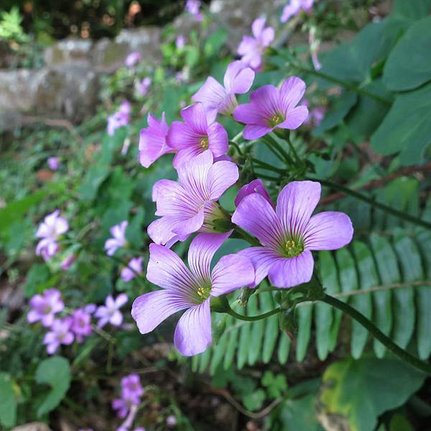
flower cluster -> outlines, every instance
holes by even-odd
[[[230,116],[238,122],[244,124],[243,138],[252,141],[281,129],[295,130],[307,120],[308,110],[302,102],[306,87],[304,81],[294,76],[283,81],[279,87],[265,85],[252,92],[248,103],[238,105],[235,95],[248,93],[253,83],[256,69],[261,65],[260,60],[251,62],[237,61],[230,64],[225,73],[223,86],[210,76],[192,99],[195,103],[181,110],[182,122],[176,121],[169,126],[163,116],[159,121],[149,113],[147,128],[141,130],[139,147],[141,165],[148,167],[164,154],[174,153],[173,165],[178,175],[178,181],[163,179],[154,184],[152,193],[157,219],[148,226],[148,235],[153,241],[149,248],[150,254],[146,276],[149,281],[162,289],[139,296],[132,305],[132,315],[141,333],[148,333],[173,314],[183,311],[175,330],[174,343],[180,353],[189,356],[204,352],[212,341],[210,305],[213,299],[243,287],[256,287],[266,276],[276,288],[288,288],[311,281],[314,263],[311,252],[315,250],[333,250],[350,243],[353,233],[352,224],[345,214],[337,212],[325,212],[311,216],[320,198],[321,188],[319,183],[311,181],[294,181],[282,188],[275,205],[262,180],[257,179],[241,188],[235,200],[237,208],[231,216],[218,202],[226,190],[237,183],[239,176],[238,165],[228,156],[229,140],[226,130],[217,120],[218,114]],[[236,253],[224,256],[212,265],[215,253],[238,227],[254,237],[259,246],[247,248]],[[256,52],[272,40],[274,32],[264,28],[265,21],[261,19],[254,23],[253,32]],[[178,241],[184,241],[197,232],[190,244],[187,265],[170,247]]]
[[[60,216],[60,210],[55,210],[54,212],[47,215],[39,226],[36,233],[36,237],[40,239],[36,247],[36,255],[41,256],[46,262],[59,252],[58,240],[60,236],[68,231],[69,227],[67,220],[63,217]]]
[[[113,136],[116,130],[124,126],[128,125],[130,121],[131,109],[131,105],[129,101],[125,100],[121,104],[118,110],[114,113],[108,117],[107,131],[108,135]]]
[[[289,2],[283,9],[282,14],[280,19],[282,23],[286,23],[289,20],[294,16],[298,15],[302,11],[309,13],[313,6],[314,0],[289,0]]]

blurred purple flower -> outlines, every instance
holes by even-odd
[[[42,294],[37,294],[32,297],[29,302],[30,310],[27,315],[27,321],[30,323],[41,322],[44,327],[51,327],[55,319],[55,315],[64,309],[64,304],[61,297],[61,292],[54,288],[45,290]]]
[[[68,230],[69,226],[67,220],[63,217],[60,216],[60,210],[55,210],[55,211],[47,215],[39,226],[36,233],[36,237],[39,238],[53,240],[53,241],[57,240],[60,235],[64,234]]]
[[[123,281],[128,282],[135,278],[137,275],[142,273],[142,257],[138,257],[136,258],[132,258],[129,262],[127,266],[123,268],[120,275]]]
[[[249,91],[253,83],[255,76],[255,72],[250,68],[246,66],[240,61],[234,61],[228,65],[227,69],[224,76],[224,87],[211,76],[207,78],[203,86],[192,97],[193,101],[202,103],[208,116],[214,120],[218,113],[229,115],[233,112],[237,105],[235,94],[244,94]]]
[[[110,295],[106,298],[104,306],[99,306],[95,313],[95,317],[99,319],[98,323],[98,327],[102,327],[109,323],[114,326],[120,326],[123,321],[123,316],[120,310],[121,307],[127,303],[128,299],[127,294],[119,294],[115,299]]]
[[[230,232],[223,234],[206,233],[197,235],[190,244],[188,258],[189,268],[185,265],[180,257],[168,248],[157,244],[150,244],[150,256],[147,272],[147,279],[163,289],[139,296],[134,302],[132,308],[132,317],[136,320],[140,333],[145,334],[151,332],[163,321],[176,312],[186,310],[178,322],[174,336],[174,343],[179,352],[185,356],[195,355],[205,351],[212,341],[210,304],[211,298],[226,294],[234,290],[253,283],[254,277],[253,267],[249,259],[237,254],[223,256],[211,271],[211,262],[215,253],[229,236]]]
[[[125,418],[127,415],[129,411],[130,406],[130,402],[127,401],[121,398],[117,398],[119,399],[114,399],[112,402],[112,408],[117,412],[117,416],[120,418]]]
[[[257,193],[264,197],[269,203],[273,206],[272,200],[261,179],[256,179],[245,185],[239,190],[234,202],[237,207],[239,205],[243,198],[253,193]]]
[[[50,328],[50,331],[46,333],[43,340],[43,344],[46,345],[48,355],[54,354],[58,349],[60,345],[68,345],[72,344],[74,340],[74,336],[71,330],[71,319],[67,317],[63,319],[55,320]]]
[[[185,10],[189,13],[194,16],[197,21],[202,21],[203,17],[200,11],[201,4],[201,0],[186,0]]]
[[[139,375],[135,374],[131,374],[122,378],[121,383],[122,392],[121,393],[123,399],[128,400],[133,404],[138,405],[141,401],[141,396],[145,393],[141,383]]]
[[[280,20],[282,23],[286,23],[291,17],[299,14],[302,10],[308,13],[311,11],[313,4],[314,0],[289,0],[289,2],[283,9],[282,14]]]
[[[272,27],[265,27],[266,19],[262,17],[255,20],[252,25],[252,32],[253,36],[243,36],[239,46],[237,52],[241,57],[241,61],[247,66],[257,71],[262,67],[262,56],[266,48],[270,46],[274,39],[275,33]]]
[[[182,165],[178,169],[178,182],[164,179],[157,182],[153,187],[153,199],[156,203],[157,209],[155,214],[161,218],[152,222],[148,228],[148,234],[153,241],[158,244],[167,244],[171,245],[178,240],[183,241],[191,234],[198,231],[212,231],[214,219],[224,217],[219,206],[216,202],[226,190],[238,180],[239,175],[237,166],[229,161],[220,161],[213,163],[213,157],[211,152],[207,150],[187,163]]]
[[[127,55],[126,59],[125,60],[125,66],[129,68],[132,68],[138,64],[142,59],[142,55],[140,52],[136,51],[134,51]]]
[[[139,95],[143,97],[147,94],[150,88],[152,83],[152,79],[150,77],[146,77],[140,81],[137,81],[136,86],[136,90]]]
[[[74,310],[71,316],[71,330],[75,336],[77,341],[81,342],[92,333],[91,320],[91,314],[84,308],[79,308]]]
[[[141,129],[140,133],[139,148],[139,158],[141,165],[147,168],[159,158],[163,155],[174,151],[167,143],[166,139],[168,134],[169,128],[165,119],[165,114],[163,111],[161,120],[159,120],[151,114],[148,114],[148,127]]]
[[[321,192],[321,186],[318,182],[306,181],[299,181],[288,184],[279,194],[275,210],[263,196],[258,193],[251,194],[243,198],[232,217],[232,222],[236,224],[259,240],[262,246],[248,248],[239,253],[251,259],[256,271],[255,285],[257,285],[268,275],[270,281],[275,287],[284,288],[292,287],[310,281],[313,271],[314,263],[311,251],[316,250],[337,250],[352,241],[353,229],[350,218],[345,213],[328,211],[311,216],[319,201]]]
[[[172,428],[176,426],[177,424],[177,420],[175,416],[173,415],[169,415],[166,419],[166,424],[168,428]]]
[[[38,242],[38,243],[35,250],[36,255],[40,256],[46,261],[47,261],[55,255],[56,255],[59,249],[58,243],[54,240],[48,239],[50,238],[45,238]]]
[[[251,94],[250,102],[245,104],[239,105],[235,110],[233,114],[234,119],[242,123],[246,124],[243,134],[244,138],[251,140],[257,139],[269,133],[273,130],[278,128],[289,129],[296,129],[305,121],[308,115],[308,111],[307,107],[303,105],[297,106],[304,94],[306,87],[304,81],[297,77],[291,77],[284,81],[279,89],[271,85],[265,85],[259,88]]]
[[[60,162],[59,157],[50,157],[47,159],[47,163],[49,168],[50,169],[54,171],[58,170],[60,166]]]
[[[113,256],[118,249],[125,246],[127,244],[126,235],[126,230],[128,225],[128,221],[124,221],[110,228],[110,232],[112,237],[106,240],[104,248],[108,256]]]
[[[228,136],[226,131],[220,123],[212,122],[213,118],[209,118],[202,103],[196,103],[181,110],[181,116],[185,122],[174,121],[171,126],[168,133],[167,140],[168,145],[177,152],[173,162],[175,168],[177,169],[180,165],[190,161],[200,154],[209,149],[215,158],[217,158],[226,154],[228,150]]]
[[[63,271],[65,271],[69,270],[71,266],[72,266],[76,259],[76,256],[73,254],[71,254],[69,255],[63,259],[60,266]]]
[[[175,42],[176,48],[179,50],[183,49],[186,43],[186,39],[184,35],[181,34],[176,37]]]
[[[125,126],[130,123],[131,105],[129,101],[123,101],[120,106],[118,111],[108,117],[107,132],[109,136],[113,136],[118,128]]]

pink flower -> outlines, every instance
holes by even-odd
[[[111,227],[110,232],[113,238],[109,238],[105,243],[105,250],[108,256],[113,256],[118,249],[125,246],[127,244],[126,235],[126,230],[128,225],[128,221],[124,221],[120,223]]]
[[[122,392],[121,393],[123,400],[130,400],[134,404],[138,405],[141,401],[141,396],[145,393],[141,383],[139,375],[135,374],[131,374],[122,378],[121,383]]]
[[[269,85],[262,86],[251,94],[249,103],[240,105],[236,108],[233,114],[234,119],[238,121],[246,124],[243,134],[244,138],[251,140],[257,139],[269,133],[273,130],[278,128],[287,129],[296,129],[305,121],[308,115],[308,110],[304,105],[297,106],[304,94],[306,87],[304,81],[297,77],[291,77],[283,82],[280,88]]]
[[[52,325],[49,332],[46,333],[43,340],[43,344],[45,344],[47,348],[47,353],[50,355],[54,354],[62,344],[64,345],[68,345],[72,344],[74,340],[74,336],[71,330],[71,322],[70,318],[65,318],[63,319],[55,320]]]
[[[197,21],[202,21],[203,18],[201,12],[200,13],[201,1],[199,0],[187,0],[186,2],[185,9],[187,12],[194,16]]]
[[[60,266],[63,271],[65,271],[69,270],[75,261],[76,257],[74,254],[71,254],[69,255],[63,259]]]
[[[52,288],[44,291],[43,294],[37,294],[32,297],[30,301],[30,310],[27,315],[27,321],[30,323],[35,323],[39,321],[46,327],[50,327],[53,323],[55,319],[55,315],[64,309],[64,304],[61,297],[61,293],[59,290]]]
[[[232,222],[236,224],[259,240],[262,245],[242,250],[240,254],[252,260],[256,273],[255,285],[259,284],[267,275],[274,287],[283,288],[292,287],[310,281],[313,273],[314,263],[311,251],[317,250],[337,250],[352,241],[353,229],[350,218],[344,213],[330,211],[311,216],[320,199],[321,187],[318,182],[306,181],[291,182],[281,190],[275,208],[259,193],[250,194],[242,199],[232,217]]]
[[[215,253],[229,236],[231,232],[223,234],[208,233],[197,235],[190,244],[188,258],[189,268],[185,265],[180,257],[168,248],[157,244],[150,244],[150,256],[147,272],[147,279],[163,289],[142,295],[135,300],[132,306],[132,316],[135,320],[141,333],[146,334],[152,331],[163,321],[176,312],[186,310],[178,322],[174,336],[174,343],[179,352],[185,356],[195,355],[205,351],[212,341],[210,304],[211,298],[226,294],[234,290],[252,283],[254,279],[253,267],[248,259],[238,255],[231,255],[223,256],[211,271],[211,262]]]
[[[183,49],[186,43],[186,39],[184,35],[179,35],[176,37],[175,44],[177,49],[179,50]]]
[[[299,14],[302,10],[308,13],[311,11],[313,4],[313,0],[290,0],[288,4],[283,8],[282,14],[280,19],[282,23],[287,22],[291,17]]]
[[[249,91],[253,83],[255,76],[255,72],[240,61],[235,61],[228,65],[224,78],[224,87],[212,77],[208,77],[203,86],[192,97],[193,101],[202,103],[208,116],[215,119],[217,113],[229,115],[233,112],[237,105],[235,94],[244,94]]]
[[[36,233],[36,237],[41,239],[36,247],[36,255],[41,255],[46,262],[57,253],[59,249],[57,242],[58,238],[63,234],[68,231],[69,227],[67,220],[59,215],[61,211],[57,210],[45,217],[43,221],[39,226]]]
[[[262,65],[262,56],[266,48],[270,46],[274,39],[275,33],[272,27],[265,27],[266,19],[262,17],[255,20],[252,25],[252,30],[253,36],[244,36],[238,48],[238,53],[241,57],[241,61],[247,66],[255,70],[259,70]]]
[[[216,159],[217,158],[226,154],[228,150],[228,136],[226,131],[220,123],[210,121],[213,120],[208,117],[203,104],[196,103],[181,110],[181,116],[185,122],[174,121],[171,126],[168,133],[167,140],[168,145],[177,152],[173,162],[176,169],[182,164],[190,161],[200,154],[209,149]]]
[[[128,299],[127,294],[120,294],[115,299],[110,295],[106,298],[104,306],[99,306],[95,312],[95,316],[99,319],[98,323],[98,327],[102,327],[109,323],[114,326],[120,326],[123,321],[123,316],[121,312],[120,313],[120,308],[127,303]]]
[[[125,60],[125,63],[126,67],[131,68],[132,68],[138,64],[142,59],[142,54],[139,52],[135,51],[128,54],[128,55]]]
[[[54,171],[58,170],[60,166],[60,162],[58,157],[49,157],[47,160],[48,167],[53,171]]]
[[[169,415],[166,419],[166,424],[168,428],[172,428],[176,426],[177,424],[177,420],[175,416],[173,415]]]
[[[271,205],[273,205],[272,200],[263,183],[261,179],[256,179],[245,185],[239,190],[237,195],[235,199],[235,205],[238,206],[243,198],[253,193],[257,193],[264,197]]]
[[[128,282],[135,278],[137,275],[142,273],[142,257],[138,257],[136,258],[132,258],[129,262],[127,266],[123,268],[120,275],[123,281]]]
[[[208,231],[213,230],[214,220],[218,218],[223,219],[224,215],[216,202],[227,189],[237,181],[239,175],[237,166],[233,163],[228,161],[220,161],[213,163],[213,157],[211,152],[208,150],[178,168],[178,182],[167,180],[160,180],[153,186],[153,199],[156,203],[157,207],[156,215],[162,217],[148,226],[148,234],[153,241],[158,244],[172,244],[178,240],[184,241],[191,233],[204,230]]]
[[[137,81],[136,85],[136,89],[138,94],[143,97],[147,94],[152,83],[152,79],[150,77],[146,77],[140,81]]]
[[[109,115],[108,120],[107,131],[108,135],[113,136],[118,128],[125,126],[130,123],[131,105],[129,101],[123,101],[119,108],[119,110],[110,116]]]
[[[77,341],[81,342],[92,333],[91,320],[91,314],[84,308],[79,308],[74,310],[71,316],[71,328],[70,328],[72,332],[75,336]]]
[[[159,120],[151,114],[148,114],[148,127],[141,129],[140,133],[139,148],[139,158],[141,165],[147,168],[159,158],[163,155],[174,151],[167,143],[166,139],[168,134],[169,128],[165,119],[165,113],[162,113],[162,118]]]

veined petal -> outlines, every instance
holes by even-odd
[[[214,200],[218,200],[223,193],[230,187],[235,184],[239,177],[239,173],[238,168],[234,163],[227,161],[220,161],[213,164],[209,170],[208,177],[208,184],[210,192],[210,199]]]
[[[251,102],[255,105],[259,112],[261,117],[268,120],[275,114],[281,114],[285,111],[281,111],[279,102],[280,98],[279,91],[275,86],[269,84],[261,87],[256,90],[251,94],[250,98]]]
[[[208,147],[211,151],[213,153],[214,157],[218,157],[227,153],[228,149],[228,136],[227,132],[223,126],[219,123],[212,123],[208,128]]]
[[[304,239],[306,248],[312,250],[336,250],[346,245],[351,242],[353,234],[353,227],[350,218],[345,214],[341,212],[335,212],[329,211],[327,212],[323,212],[313,216],[310,220],[304,234]]]
[[[211,262],[214,255],[223,243],[230,235],[232,231],[225,233],[201,233],[194,238],[190,245],[188,255],[188,261],[190,269],[193,273],[203,279],[209,279],[211,275]]]
[[[186,147],[179,150],[178,151],[173,160],[173,165],[176,170],[178,170],[182,165],[186,164],[195,158],[200,154],[202,154],[203,150],[202,148],[196,145],[194,146]]]
[[[206,108],[218,108],[224,101],[227,95],[224,87],[210,75],[207,79],[201,88],[191,97],[194,102],[199,102],[203,103]]]
[[[195,147],[199,147],[199,140],[201,135],[198,133],[187,124],[179,121],[174,121],[171,125],[167,137],[167,144],[174,149],[178,151],[186,148]]]
[[[254,267],[250,259],[240,254],[230,254],[222,257],[215,266],[212,272],[212,284],[211,295],[216,297],[225,294],[232,292],[233,290],[253,284],[255,279],[255,274]]]
[[[133,303],[131,313],[133,318],[136,322],[140,333],[145,334],[152,331],[163,321],[176,312],[186,309],[190,306],[181,296],[175,294],[175,292],[164,290],[160,290],[140,295]]]
[[[253,193],[257,193],[261,195],[273,206],[272,200],[261,179],[256,179],[241,187],[235,199],[235,205],[238,206],[241,201],[244,197],[249,195]]]
[[[259,194],[255,193],[247,196],[242,200],[232,216],[232,222],[236,224],[251,234],[258,238],[262,245],[276,247],[283,234],[283,231],[279,220],[273,208],[265,198]]]
[[[276,212],[283,225],[284,230],[293,235],[304,233],[311,216],[319,201],[321,192],[321,187],[320,183],[311,181],[294,181],[285,186],[278,196],[276,208]]]
[[[233,114],[233,118],[237,121],[246,124],[259,124],[263,126],[266,126],[262,119],[261,113],[259,111],[257,106],[253,103],[247,103],[239,105],[234,111]]]
[[[285,121],[284,121],[275,127],[293,130],[297,129],[300,126],[307,120],[309,113],[308,108],[304,106],[299,106],[287,112]]]
[[[196,209],[202,202],[193,202],[190,197],[184,189],[179,183],[169,180],[159,180],[153,187],[153,200],[156,200],[157,209],[155,215],[160,216],[181,216],[184,218],[195,215]]]
[[[183,240],[193,233],[198,231],[202,226],[204,222],[205,215],[204,208],[201,208],[197,213],[192,216],[188,218],[183,218],[180,223],[178,223],[172,228],[173,232],[179,236]]]
[[[224,76],[224,85],[228,93],[233,94],[242,94],[247,93],[250,89],[253,83],[255,76],[255,72],[251,68],[247,67],[240,61],[234,61],[228,65],[226,72]]]
[[[254,283],[251,284],[252,287],[258,286],[268,274],[270,268],[276,261],[280,259],[280,256],[276,254],[273,250],[265,247],[251,247],[240,251],[239,254],[246,257],[251,260],[254,267],[255,273],[255,278]]]
[[[152,222],[148,227],[147,232],[149,236],[156,244],[160,244],[164,245],[171,242],[178,235],[174,233],[172,229],[177,223],[181,223],[182,218],[171,216],[164,216]]]
[[[170,291],[174,291],[179,295],[186,299],[192,290],[193,280],[192,275],[179,256],[171,250],[163,246],[151,243],[149,248],[150,252],[149,262],[147,268],[147,278],[150,282]]]
[[[185,356],[191,356],[201,353],[206,350],[212,341],[211,319],[210,308],[210,300],[208,299],[201,304],[190,308],[180,318],[175,331],[174,338],[174,343],[179,352]]]
[[[304,81],[298,77],[294,76],[285,80],[282,84],[280,88],[280,106],[284,107],[283,112],[288,111],[295,107],[299,103],[303,97],[306,89],[306,85]]]
[[[243,135],[244,139],[251,140],[255,140],[271,132],[272,128],[266,126],[262,126],[258,125],[249,124],[244,128]]]
[[[276,261],[271,266],[268,274],[271,284],[279,288],[287,288],[296,286],[310,281],[313,273],[314,263],[312,255],[309,250],[306,250],[296,257],[280,259]]]
[[[198,134],[202,135],[206,135],[207,130],[208,126],[208,123],[205,110],[203,104],[198,102],[193,104],[186,107],[181,110],[181,115],[187,126],[192,128],[192,130]]]

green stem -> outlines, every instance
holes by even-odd
[[[382,332],[369,320],[362,314],[346,303],[326,294],[320,300],[344,312],[363,326],[379,341],[390,351],[401,359],[418,369],[428,374],[431,374],[431,364],[428,364],[420,360],[395,344],[391,339]]]
[[[285,174],[285,171],[282,169],[277,168],[267,163],[254,158],[251,158],[252,161],[260,167],[264,169],[269,170],[276,173],[281,175]]]
[[[293,64],[293,67],[304,73],[307,73],[318,77],[327,81],[332,82],[338,84],[343,87],[354,92],[373,99],[382,103],[386,105],[391,105],[391,101],[385,98],[374,93],[372,93],[352,83],[344,81],[320,71],[301,66],[297,64]]]
[[[285,150],[272,136],[268,135],[267,135],[262,138],[265,143],[269,146],[271,146],[279,152],[282,156],[285,161],[289,164],[293,164],[293,160],[290,156]]]
[[[319,182],[324,185],[335,189],[352,196],[369,204],[374,207],[379,209],[405,221],[421,226],[428,229],[431,229],[431,223],[401,211],[395,209],[389,206],[382,203],[378,202],[371,198],[365,195],[342,185],[333,182],[328,180],[320,179],[319,178]],[[305,179],[313,180],[313,178],[307,178]]]
[[[255,321],[267,318],[278,313],[282,311],[282,309],[280,308],[276,308],[260,315],[253,316],[249,316],[243,315],[237,313],[233,310],[229,308],[226,312],[233,317],[234,317],[240,320],[247,321]]]

